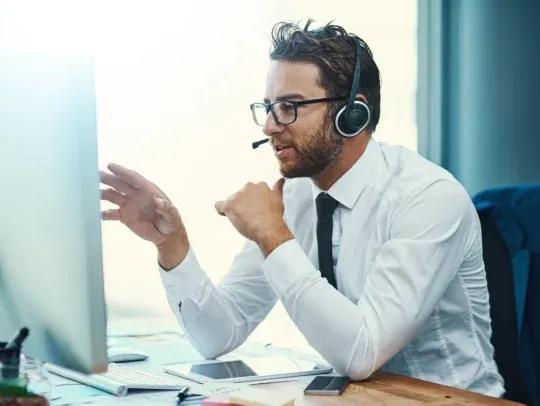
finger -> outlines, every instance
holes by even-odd
[[[226,216],[226,211],[225,213],[226,207],[226,202],[224,201],[219,201],[215,203],[215,208],[219,215]]]
[[[276,194],[277,192],[282,199],[283,193],[283,189],[285,181],[285,178],[281,177],[283,178],[278,179],[274,185],[272,189]]]
[[[154,197],[154,202],[156,206],[155,210],[167,222],[172,223],[179,218],[179,214],[177,209],[168,201],[164,199],[158,197]]]
[[[102,200],[106,200],[110,202],[119,206],[124,202],[125,196],[122,194],[113,189],[106,189],[100,191],[101,193],[101,198]]]
[[[111,163],[106,167],[112,172],[133,187],[139,189],[146,185],[146,184],[150,182],[138,173],[133,170],[129,169],[117,164]]]
[[[107,185],[126,195],[131,193],[136,190],[128,184],[128,183],[124,181],[119,177],[115,175],[100,171],[100,182]]]
[[[120,219],[120,210],[116,209],[112,209],[108,210],[102,211],[101,216],[102,220],[109,221],[121,220]]]

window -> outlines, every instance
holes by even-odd
[[[180,210],[199,261],[214,282],[218,282],[243,244],[243,239],[226,219],[215,214],[214,203],[233,193],[249,181],[274,181],[279,175],[274,156],[266,145],[252,151],[250,143],[263,137],[260,128],[253,124],[249,104],[263,99],[271,28],[278,21],[297,21],[312,17],[320,25],[332,20],[365,39],[372,49],[382,77],[381,119],[375,136],[377,140],[400,144],[416,150],[415,98],[416,90],[416,4],[415,0],[399,1],[363,2],[312,0],[293,2],[282,0],[264,1],[245,0],[222,2],[110,2],[100,12],[100,32],[96,61],[100,163],[103,169],[108,162],[116,162],[134,169],[161,187]],[[139,239],[118,223],[107,223],[103,225],[106,290],[110,309],[131,307],[139,311],[172,318],[158,275],[155,250],[150,244]],[[289,346],[304,347],[306,343],[279,304],[254,333],[253,339]]]

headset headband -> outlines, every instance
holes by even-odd
[[[347,108],[349,111],[352,107],[356,98],[356,94],[358,93],[360,82],[360,73],[361,69],[360,62],[360,49],[362,46],[359,40],[356,36],[351,36],[355,44],[356,52],[355,66],[354,68],[353,79],[349,96],[347,104]]]

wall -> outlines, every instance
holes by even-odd
[[[472,195],[485,188],[497,185],[532,182],[540,182],[540,164],[538,157],[540,150],[540,27],[537,20],[540,15],[540,2],[531,0],[478,0],[419,1],[419,152],[451,171],[465,186]]]

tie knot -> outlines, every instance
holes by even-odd
[[[338,204],[338,201],[328,194],[324,192],[322,192],[317,196],[316,201],[317,215],[319,220],[327,220],[331,219],[334,212]]]

